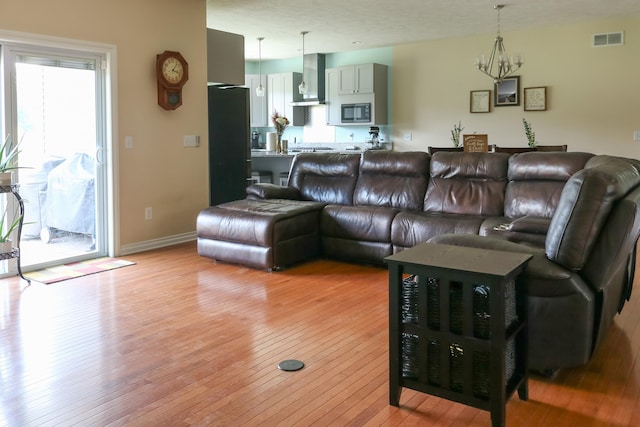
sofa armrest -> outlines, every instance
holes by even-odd
[[[266,183],[257,183],[249,185],[246,189],[247,198],[252,199],[278,199],[301,200],[301,195],[297,188],[293,187],[287,187]]]
[[[528,216],[521,217],[514,220],[509,224],[508,229],[510,231],[527,233],[540,234],[546,235],[551,221],[550,218],[546,218],[542,217],[528,215]]]

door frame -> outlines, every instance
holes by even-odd
[[[120,222],[119,215],[119,197],[114,189],[118,188],[119,178],[118,174],[117,113],[117,49],[115,45],[106,44],[0,30],[0,45],[2,49],[19,50],[30,47],[34,49],[43,50],[52,49],[101,56],[103,59],[102,64],[98,64],[104,73],[104,82],[98,90],[102,91],[104,115],[103,135],[104,139],[103,150],[96,150],[96,161],[104,163],[105,196],[97,207],[104,210],[104,217],[103,226],[107,256],[118,256],[120,244],[119,237]],[[10,68],[10,64],[3,60],[0,76],[0,87],[4,89],[1,98],[0,112],[1,118],[0,126],[3,136],[8,131],[15,136],[17,123],[17,118],[13,117],[14,108],[11,104],[15,96],[15,84],[13,72]],[[13,268],[7,275],[14,274]]]

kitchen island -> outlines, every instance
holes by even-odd
[[[268,151],[265,149],[251,149],[252,171],[264,171],[272,173],[274,184],[280,184],[280,175],[287,176],[289,172],[293,158],[300,152],[320,152],[343,153],[360,153],[372,148],[370,143],[316,143],[314,144],[302,144],[289,147],[290,149],[285,153],[280,154],[274,151]],[[392,143],[380,143],[381,149],[390,150],[392,147]]]

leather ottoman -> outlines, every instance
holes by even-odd
[[[241,264],[269,270],[277,270],[289,265],[317,256],[319,252],[319,215],[325,203],[309,201],[299,201],[279,199],[257,201],[247,199],[221,204],[201,211],[197,219],[197,246],[199,255],[225,262]]]

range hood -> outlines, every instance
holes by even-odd
[[[295,101],[290,104],[293,106],[308,106],[324,104],[325,102],[325,55],[317,53],[315,54],[305,54],[303,57],[303,79],[307,86],[308,90],[301,101]]]

